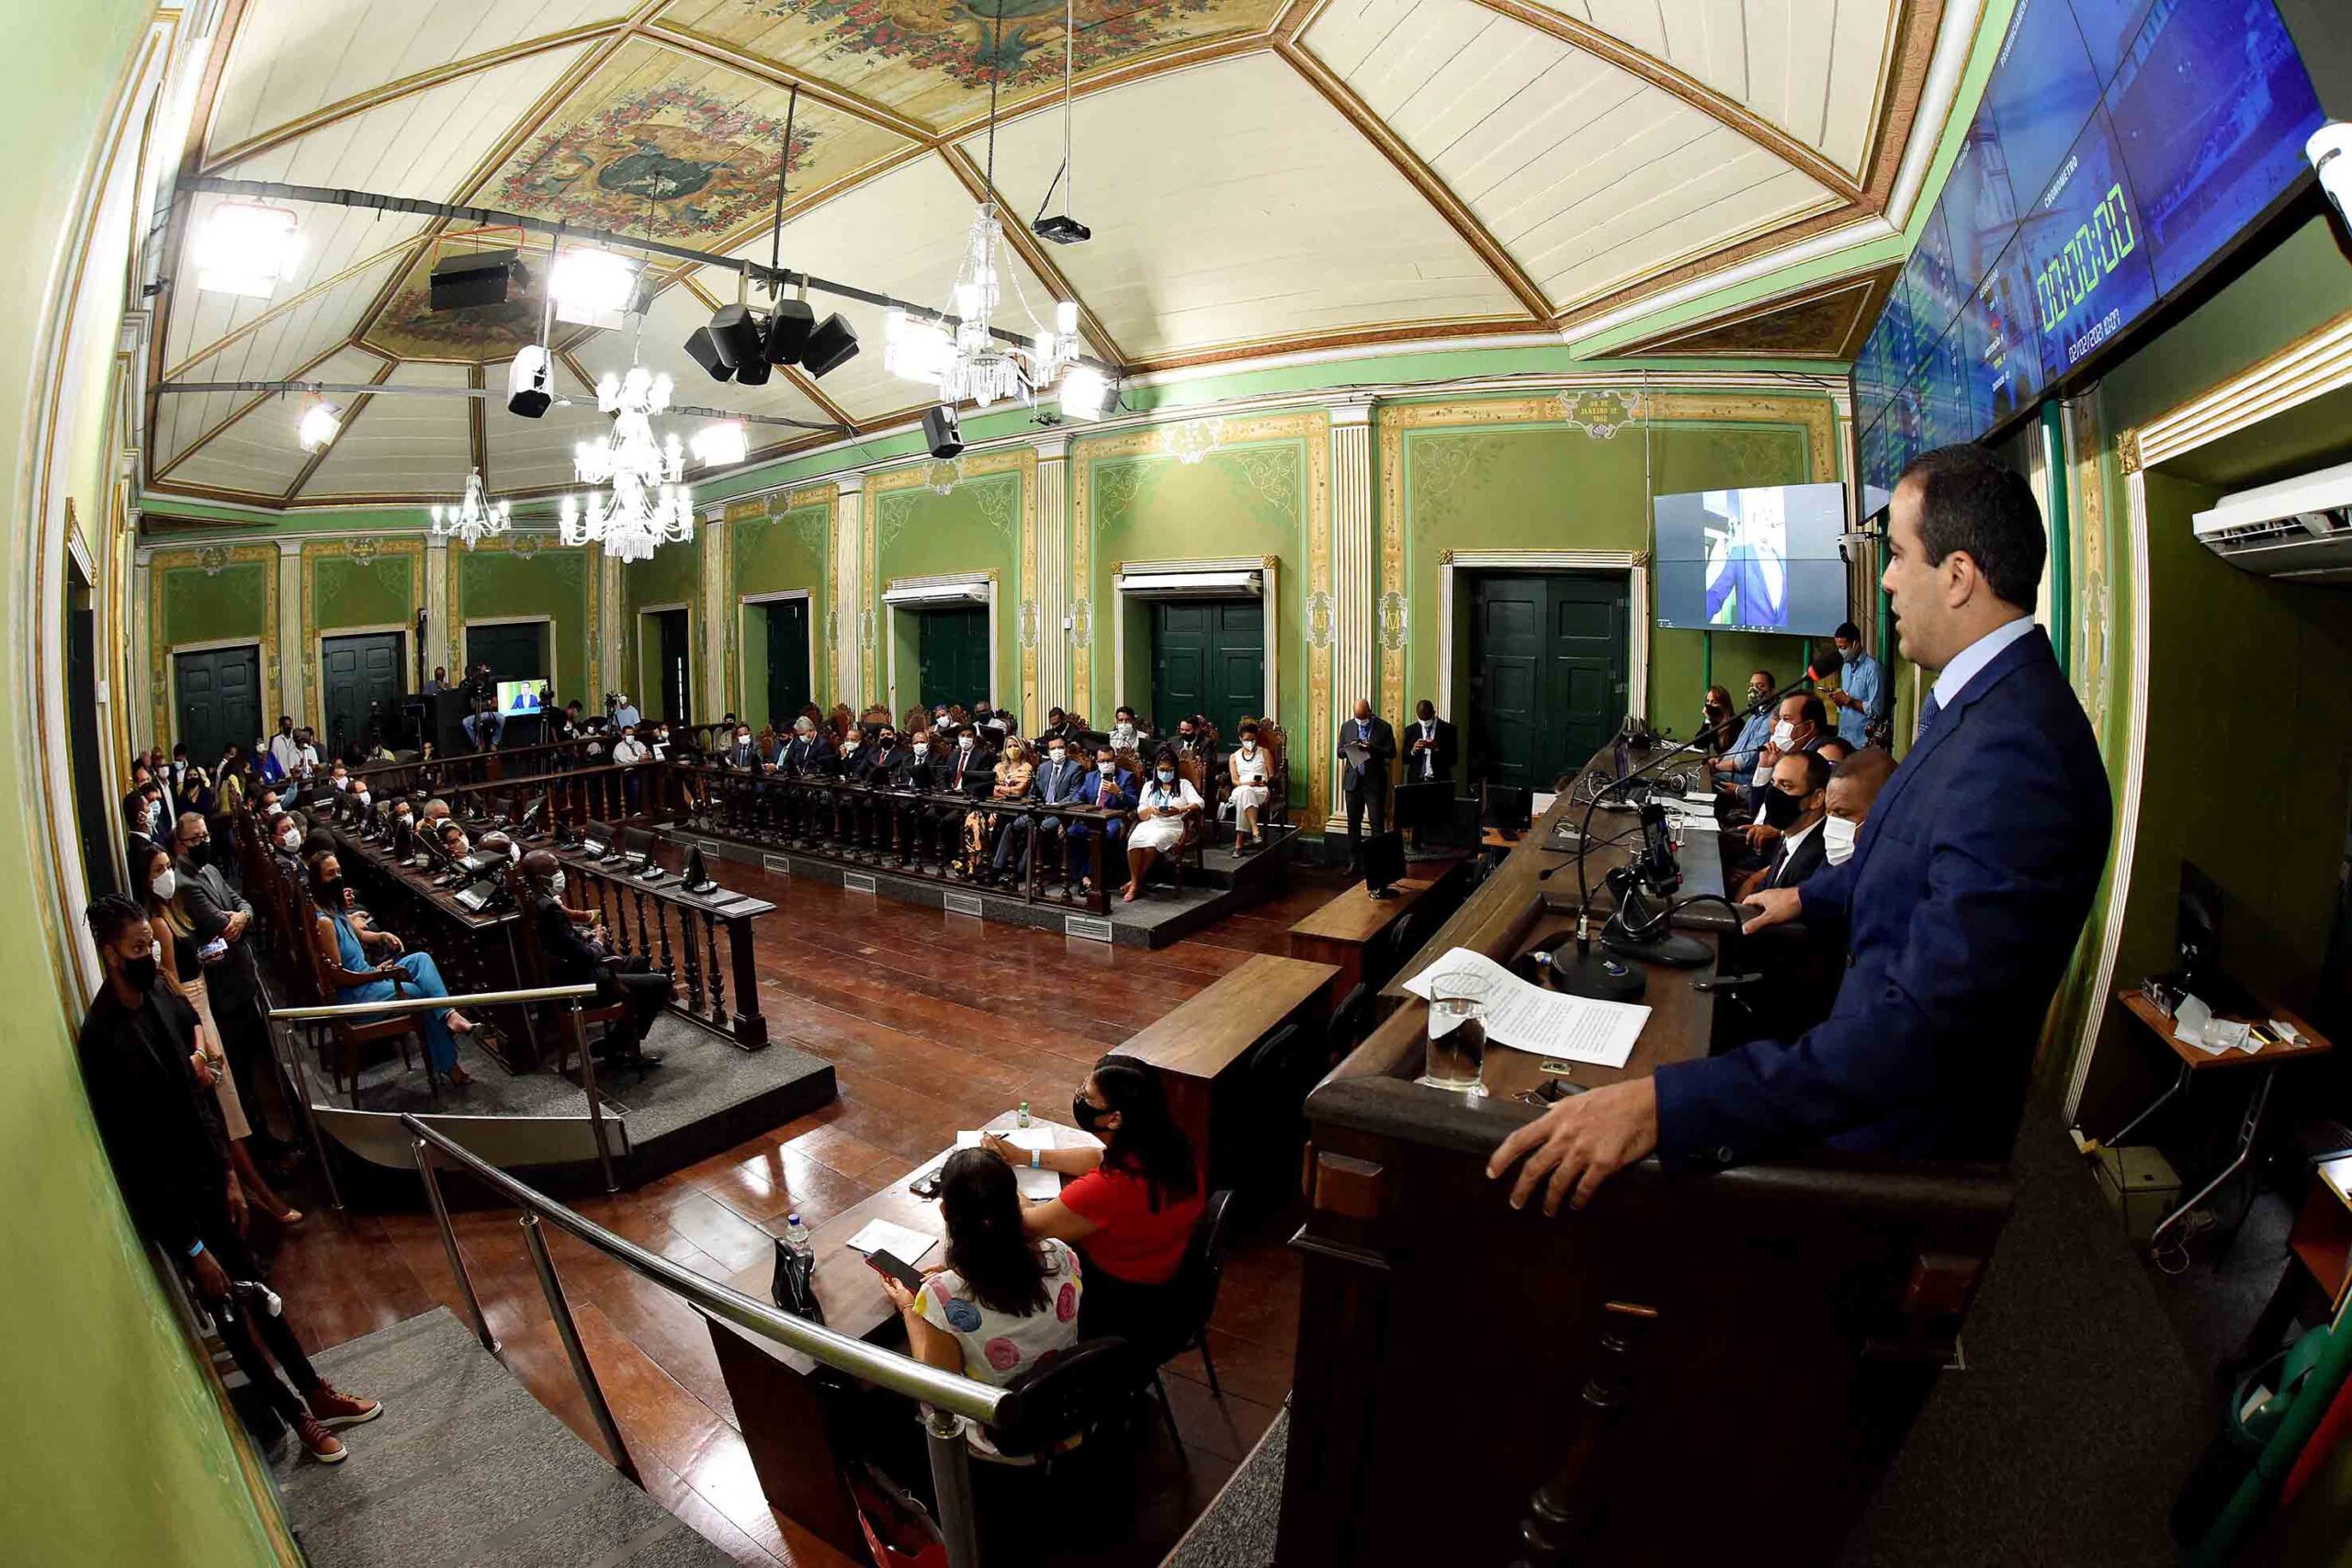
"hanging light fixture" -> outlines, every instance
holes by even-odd
[[[268,298],[278,282],[293,276],[304,250],[297,215],[289,209],[243,201],[223,201],[214,208],[197,234],[192,250],[198,290]]]
[[[609,487],[609,492],[563,498],[560,513],[560,536],[566,545],[601,544],[609,557],[623,561],[649,559],[661,543],[689,540],[694,524],[691,491],[684,482],[684,454],[675,434],[657,442],[650,423],[651,416],[668,409],[673,387],[670,379],[634,364],[624,377],[608,372],[598,383],[598,407],[615,417],[612,433],[601,440],[580,442],[575,448],[575,473],[584,483]]]
[[[979,203],[966,241],[946,312],[957,319],[953,329],[893,310],[886,318],[886,367],[897,375],[934,387],[942,402],[954,405],[968,401],[984,408],[999,401],[1033,397],[1078,360],[1080,345],[1076,302],[1057,301],[1053,327],[1040,322],[1022,294],[1005,240],[1001,217],[992,196]],[[993,194],[993,156],[1001,70],[1001,3],[997,7],[984,188]],[[1032,332],[1025,340],[1008,341],[996,336],[997,316],[1007,280]]]
[[[723,468],[742,464],[748,457],[748,440],[746,427],[741,420],[719,422],[706,425],[692,437],[688,445],[697,463],[705,468]]]
[[[471,470],[461,500],[451,505],[435,504],[431,507],[431,528],[434,536],[459,538],[470,551],[481,538],[507,532],[511,523],[511,502],[491,502],[487,498],[480,469]]]
[[[323,450],[335,440],[341,427],[340,413],[334,405],[321,398],[314,398],[306,407],[298,423],[297,441],[303,451],[315,454]]]

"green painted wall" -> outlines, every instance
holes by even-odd
[[[809,593],[813,699],[823,708],[838,701],[863,700],[834,691],[832,661],[827,655],[826,625],[831,601],[829,545],[833,513],[828,504],[819,502],[763,515],[729,521],[728,600],[735,616],[736,649],[730,671],[729,704],[741,713],[746,705],[758,710],[766,678],[766,613],[758,606],[742,605],[743,596],[798,590]]]
[[[688,542],[661,546],[650,559],[628,563],[624,570],[622,594],[625,626],[616,633],[621,637],[621,688],[636,697],[653,689],[659,673],[640,664],[640,655],[653,647],[639,618],[640,607],[684,604],[687,609],[694,690],[698,704],[708,704],[715,690],[714,672],[706,668],[701,584],[703,535],[699,528]]]
[[[1406,681],[1408,702],[1428,694],[1448,712],[1462,713],[1469,671],[1457,657],[1454,693],[1437,696],[1442,628],[1442,556],[1448,550],[1515,549],[1642,551],[1651,549],[1650,496],[1706,489],[1812,481],[1815,476],[1805,430],[1793,424],[1660,422],[1645,440],[1638,425],[1600,441],[1564,424],[1439,425],[1404,431],[1405,578],[1409,627]],[[1660,629],[1654,632],[1647,710],[1652,722],[1688,736],[1698,720],[1704,660],[1700,632]],[[1802,638],[1733,633],[1713,633],[1713,679],[1733,687],[1750,667],[1766,666],[1783,682],[1793,677],[1803,660]],[[1651,604],[1635,607],[1638,615],[1655,614],[1655,577]]]
[[[559,703],[577,698],[586,706],[598,707],[602,693],[593,681],[594,666],[589,654],[589,620],[594,600],[587,551],[550,546],[526,556],[506,549],[451,553],[457,578],[450,608],[454,656],[462,658],[463,627],[469,621],[547,615],[553,618],[554,680]]]
[[[172,569],[157,573],[162,612],[162,643],[165,647],[243,637],[259,638],[269,630],[267,596],[276,570],[275,563],[236,563],[209,577],[198,568]]]
[[[0,814],[0,903],[44,914],[0,949],[0,990],[13,999],[5,1048],[9,1090],[0,1100],[0,1181],[11,1196],[6,1256],[14,1284],[0,1294],[0,1384],[7,1387],[12,1416],[0,1429],[0,1556],[28,1568],[107,1563],[225,1568],[275,1562],[269,1524],[247,1483],[212,1380],[197,1362],[130,1225],[92,1124],[73,1055],[73,1023],[60,996],[81,988],[56,970],[43,925],[72,941],[34,814],[44,809],[38,713],[17,701],[0,705],[0,760],[9,807]],[[0,555],[6,604],[30,603],[27,575],[40,554],[30,502],[27,421],[51,305],[62,297],[77,187],[102,142],[105,116],[152,8],[141,0],[80,0],[76,5],[24,8],[10,17],[8,64],[0,68],[0,144],[13,149],[11,178],[0,192],[0,228],[18,241],[0,249],[0,282],[16,306],[0,326],[0,423],[13,436],[5,444],[7,547]],[[10,690],[32,691],[32,627],[15,624],[0,652]],[[94,459],[88,469],[52,477],[78,497],[103,494],[106,465]],[[121,253],[92,256],[91,266],[119,280],[126,261]],[[75,419],[96,419],[89,386],[75,387]],[[119,317],[97,323],[110,341]]]
[[[895,579],[988,570],[996,573],[995,690],[989,694],[992,703],[1019,701],[1020,652],[1018,639],[1019,555],[1023,498],[1022,472],[1015,470],[967,477],[944,496],[923,485],[876,492],[869,479],[866,502],[872,507],[877,592]],[[902,711],[914,698],[917,671],[903,651],[898,665],[894,711]],[[888,664],[871,682],[878,694],[888,678]],[[891,622],[910,621],[911,616],[892,615]]]
[[[342,626],[412,625],[422,598],[417,557],[384,556],[364,563],[345,558],[329,558],[313,562],[312,621],[324,633]]]

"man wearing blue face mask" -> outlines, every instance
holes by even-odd
[[[1849,621],[1838,627],[1834,641],[1844,665],[1837,689],[1826,699],[1838,709],[1837,728],[1838,736],[1859,749],[1868,744],[1867,730],[1872,722],[1883,717],[1888,693],[1882,664],[1862,649],[1859,626]]]

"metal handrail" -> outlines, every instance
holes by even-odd
[[[479,1005],[571,999],[595,996],[598,987],[591,983],[431,997],[401,997],[361,1002],[269,1009],[268,1017],[291,1021],[341,1018],[374,1018],[387,1013],[434,1010]]]
[[[1004,1425],[1016,1395],[790,1314],[703,1277],[608,1230],[480,1158],[411,1113],[401,1113],[403,1128],[521,1207],[554,1224],[650,1280],[674,1292],[707,1314],[844,1372],[947,1412],[993,1425]]]

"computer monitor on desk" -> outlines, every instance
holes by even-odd
[[[1488,783],[1481,786],[1482,802],[1481,818],[1483,825],[1493,829],[1507,838],[1515,838],[1530,826],[1532,819],[1532,792],[1525,787],[1507,786]]]
[[[1364,840],[1363,848],[1364,880],[1371,897],[1376,899],[1391,899],[1399,896],[1393,885],[1404,878],[1407,862],[1401,832],[1392,829]]]
[[[1391,823],[1401,831],[1409,835],[1409,848],[1417,852],[1422,849],[1425,837],[1432,829],[1441,838],[1450,833],[1453,790],[1451,780],[1400,783],[1395,789],[1391,812]]]

